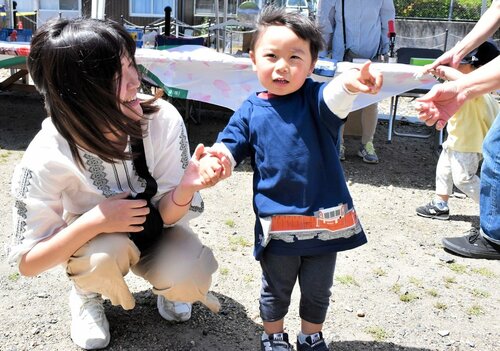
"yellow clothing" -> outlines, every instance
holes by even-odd
[[[463,152],[467,152],[482,153],[482,144],[485,137],[500,109],[497,101],[489,94],[486,94],[466,102],[448,122],[447,127],[448,138],[442,147],[456,151]]]

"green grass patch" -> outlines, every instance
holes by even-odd
[[[434,305],[435,308],[439,310],[443,310],[443,311],[447,309],[449,307],[444,303],[440,302],[436,302]]]
[[[434,297],[438,297],[439,295],[438,291],[435,289],[428,289],[427,292],[430,296]]]
[[[20,274],[17,272],[15,272],[8,275],[8,280],[12,282],[16,282],[17,281],[20,279]]]
[[[472,272],[488,278],[491,278],[496,277],[496,274],[488,268],[481,267],[479,268],[475,268],[471,269]]]
[[[338,275],[340,276],[336,276],[335,280],[344,285],[350,285],[359,286],[359,284],[355,279],[353,276],[349,275]]]
[[[401,285],[398,283],[396,283],[391,286],[390,290],[396,294],[398,294],[399,295],[401,291]]]
[[[238,235],[235,235],[230,237],[229,241],[231,245],[236,246],[247,247],[251,247],[252,245],[252,243],[250,241],[243,237]]]
[[[408,293],[401,294],[399,297],[400,301],[407,303],[411,302],[419,298],[418,295],[417,295],[413,293],[407,292]]]
[[[219,271],[220,275],[225,276],[227,276],[229,273],[229,269],[227,267],[223,267],[219,269]]]
[[[235,223],[234,220],[230,219],[227,219],[225,222],[225,223],[228,227],[233,228],[235,227]]]
[[[377,341],[382,341],[388,338],[389,336],[387,331],[383,328],[379,326],[370,326],[366,328],[365,331],[369,334]]]
[[[386,274],[388,273],[381,268],[379,267],[373,270],[373,273],[376,275],[374,276],[380,277],[388,275]]]
[[[474,304],[467,310],[467,314],[471,316],[478,316],[484,314],[484,310],[483,309],[480,305],[476,304]]]
[[[475,289],[472,290],[471,294],[476,297],[485,298],[490,297],[491,294],[487,291],[475,288]]]
[[[409,277],[409,282],[415,286],[421,288],[423,288],[423,281],[421,279],[414,277]]]
[[[458,274],[463,274],[467,273],[467,266],[460,264],[456,263],[452,263],[448,265],[449,269],[450,269],[454,272]]]

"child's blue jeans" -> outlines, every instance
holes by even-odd
[[[500,114],[498,114],[483,143],[483,155],[484,159],[482,164],[480,186],[481,186],[480,195],[480,220],[481,232],[489,240],[500,245]]]
[[[325,320],[330,298],[337,253],[314,256],[281,256],[270,254],[265,251],[260,261],[263,273],[260,303],[260,314],[263,321],[272,322],[283,319],[288,311],[293,288],[298,278],[301,293],[299,314],[302,319],[310,323],[321,324]]]

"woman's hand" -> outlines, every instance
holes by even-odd
[[[225,157],[220,157],[220,158],[206,152],[206,149],[203,144],[198,144],[185,172],[181,183],[186,186],[191,186],[195,191],[215,185],[222,179],[229,177],[231,173],[231,168],[230,161]]]
[[[142,225],[145,221],[149,211],[146,200],[141,199],[135,200],[126,198],[131,194],[127,193],[120,193],[106,199],[86,213],[81,216],[78,220],[86,220],[92,225],[98,227],[97,233],[133,232],[139,232],[143,229]]]

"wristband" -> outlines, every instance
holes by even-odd
[[[171,193],[171,199],[174,204],[179,207],[184,207],[189,205],[192,201],[194,197],[194,195],[192,196],[188,202],[184,204],[180,204],[175,201],[174,199],[174,195],[176,188],[174,188],[174,189]]]

